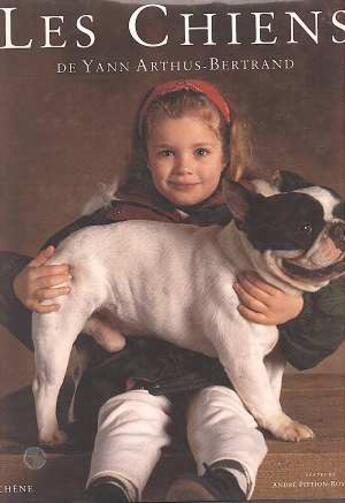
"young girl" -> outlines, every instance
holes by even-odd
[[[78,220],[51,239],[48,243],[56,245],[64,236],[85,225],[103,224],[130,219],[151,219],[200,225],[227,224],[232,218],[223,200],[220,188],[221,179],[226,170],[236,181],[249,174],[248,150],[244,131],[234,117],[234,112],[216,88],[207,82],[192,80],[179,80],[156,86],[145,99],[139,112],[131,169],[127,180],[116,193],[110,205]],[[253,418],[246,410],[231,386],[213,383],[190,393],[186,420],[189,444],[197,465],[198,475],[181,478],[169,489],[168,501],[200,501],[209,500],[238,501],[250,498],[253,491],[257,471],[266,453],[266,443]],[[168,428],[171,420],[172,402],[167,396],[150,394],[147,390],[135,388],[112,397],[100,408],[98,426],[86,493],[74,502],[107,503],[135,501],[140,500],[145,485],[160,457],[162,448],[169,444]],[[264,324],[282,324],[299,316],[295,322],[281,330],[286,357],[294,363],[304,360],[296,356],[294,330],[303,332],[300,344],[308,358],[305,366],[315,364],[338,345],[343,335],[339,336],[339,320],[332,322],[335,327],[333,345],[329,341],[323,351],[305,334],[313,327],[304,322],[303,297],[293,297],[266,283],[249,271],[233,286],[241,301],[240,311],[248,320]],[[58,284],[70,278],[68,265],[48,266],[44,263],[55,251],[50,245],[27,265],[14,281],[14,292],[28,309],[47,313],[60,307],[56,304],[49,306],[40,304],[42,300],[69,293],[69,287],[55,288]],[[313,313],[321,325],[324,314],[315,308]],[[316,299],[321,304],[324,293]]]

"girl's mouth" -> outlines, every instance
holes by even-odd
[[[169,182],[169,185],[173,187],[174,189],[179,190],[183,190],[181,191],[187,190],[185,191],[191,190],[197,186],[198,184],[199,186],[199,182],[185,182],[187,183],[179,182]]]

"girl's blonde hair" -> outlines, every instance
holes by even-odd
[[[234,180],[238,180],[245,177],[253,178],[253,151],[251,139],[251,130],[249,123],[240,118],[233,109],[231,110],[232,118],[229,124],[221,113],[205,94],[189,89],[184,89],[165,94],[153,101],[146,113],[140,129],[136,126],[133,137],[131,158],[128,165],[127,178],[122,186],[128,188],[134,187],[139,184],[147,190],[154,190],[152,179],[147,163],[147,144],[154,122],[166,118],[177,119],[187,115],[196,115],[213,129],[222,142],[224,159],[226,164],[224,174]]]

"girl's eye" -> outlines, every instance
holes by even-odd
[[[209,154],[209,151],[205,148],[204,148],[201,147],[196,150],[196,155],[202,157],[207,156],[205,155]]]
[[[174,155],[173,151],[168,149],[164,149],[166,150],[163,150],[159,152],[159,156],[164,157],[169,157]]]

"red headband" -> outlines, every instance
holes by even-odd
[[[210,101],[221,113],[226,121],[229,124],[231,116],[229,105],[215,86],[205,81],[190,79],[186,80],[181,80],[169,81],[154,87],[144,101],[140,110],[138,124],[140,134],[142,134],[143,125],[146,114],[151,104],[159,98],[167,94],[182,90],[190,90],[204,94]]]

